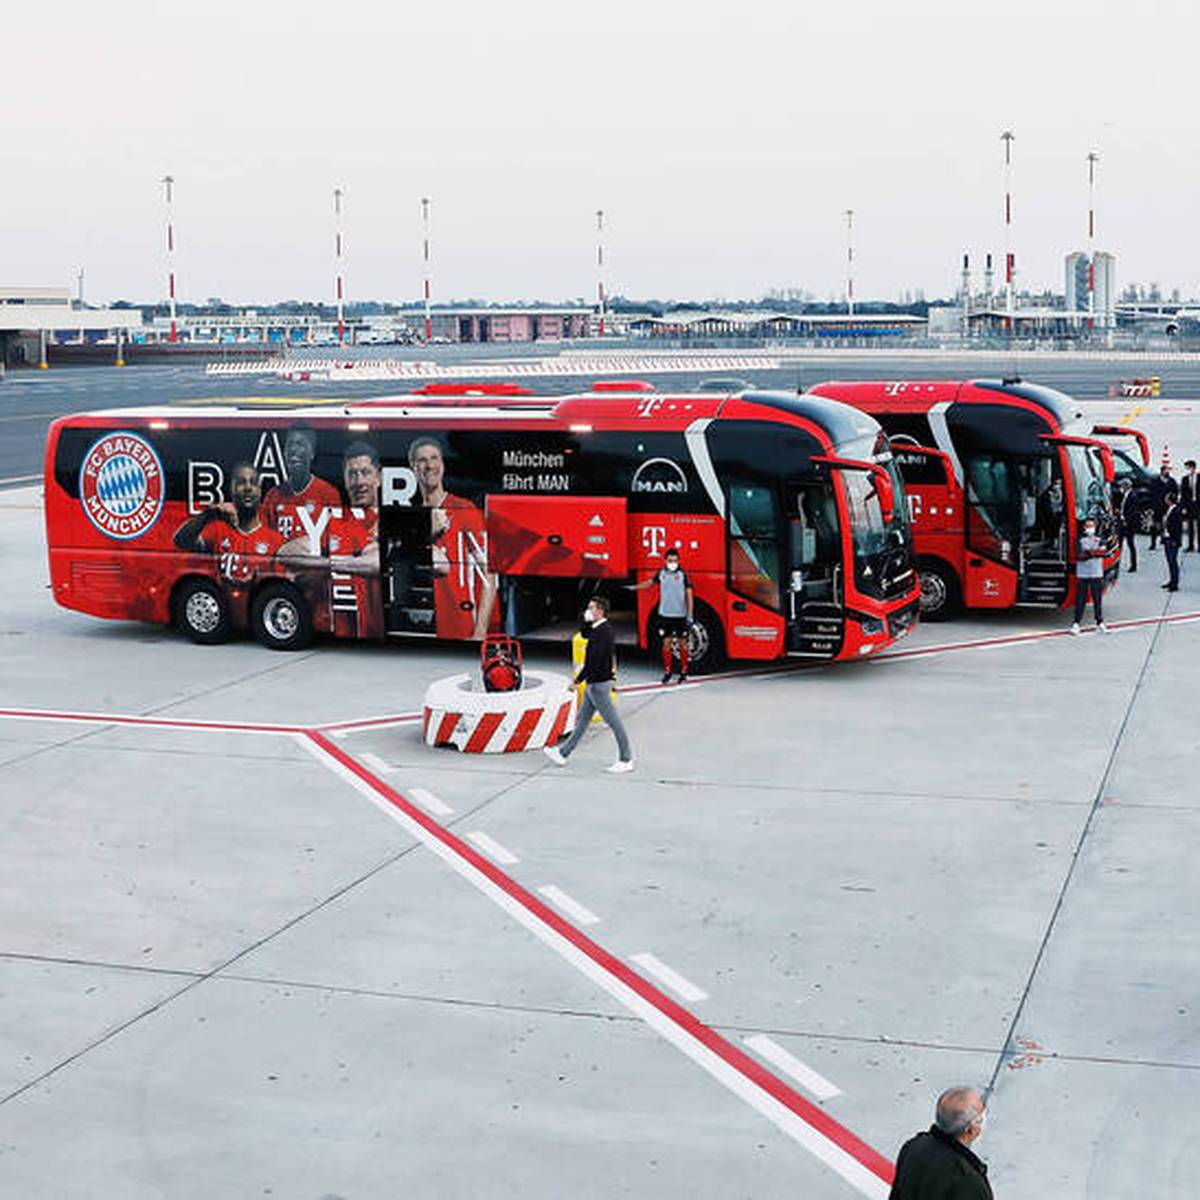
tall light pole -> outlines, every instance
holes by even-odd
[[[424,311],[425,339],[426,345],[430,344],[432,331],[431,312],[430,241],[430,199],[426,197],[421,199],[423,228],[424,297]]]
[[[168,292],[170,323],[169,341],[174,344],[177,340],[176,280],[175,271],[173,221],[173,192],[174,178],[167,174],[162,180],[165,190],[166,226],[166,249],[168,276]]]
[[[606,298],[604,280],[604,247],[603,242],[604,212],[601,208],[596,211],[597,227],[597,285],[598,307],[598,321],[599,337],[604,338],[606,330]]]
[[[1005,181],[1005,307],[1008,320],[1008,329],[1012,328],[1011,321],[1013,310],[1014,257],[1011,247],[1012,201],[1012,146],[1015,136],[1011,131],[1004,131],[1001,136],[1004,146]]]
[[[333,190],[335,223],[335,278],[338,340],[339,346],[344,345],[344,286],[343,263],[342,202],[344,190],[339,187]]]
[[[1094,329],[1096,310],[1095,281],[1095,267],[1096,263],[1094,243],[1095,233],[1095,168],[1100,156],[1097,151],[1093,150],[1087,154],[1089,198],[1087,245],[1088,267],[1088,309],[1089,317],[1088,324],[1089,330]]]
[[[847,295],[848,317],[853,319],[854,311],[854,265],[853,224],[854,210],[848,208],[845,212],[847,231]]]

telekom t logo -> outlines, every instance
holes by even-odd
[[[637,409],[638,415],[642,417],[649,417],[663,405],[664,401],[662,397],[648,397],[638,402]]]
[[[648,526],[643,528],[642,537],[642,545],[648,556],[653,558],[661,556],[667,540],[667,533],[665,527],[655,526]]]

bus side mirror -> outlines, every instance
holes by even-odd
[[[879,467],[875,467],[872,471],[876,490],[885,524],[890,524],[894,521],[895,509],[895,494],[891,479],[887,471]]]

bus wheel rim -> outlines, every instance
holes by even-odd
[[[689,630],[689,653],[691,661],[702,662],[710,650],[710,639],[708,631],[703,622],[696,620]]]
[[[945,582],[937,572],[921,572],[920,577],[920,605],[923,612],[937,612],[945,605],[947,598],[947,588]]]
[[[265,607],[263,615],[264,625],[271,637],[276,640],[286,640],[294,636],[299,626],[298,615],[293,603],[281,597],[276,597],[269,601]]]
[[[185,608],[185,616],[189,627],[199,633],[206,634],[214,632],[220,624],[221,614],[219,602],[212,594],[206,591],[198,590],[188,597]]]

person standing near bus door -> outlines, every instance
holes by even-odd
[[[1090,595],[1097,628],[1101,633],[1109,632],[1102,617],[1103,563],[1105,551],[1103,541],[1097,534],[1095,518],[1088,517],[1084,520],[1082,533],[1078,542],[1076,568],[1076,592],[1074,622],[1070,633],[1077,635],[1081,633],[1080,623]]]
[[[1138,561],[1136,539],[1136,534],[1138,519],[1138,505],[1134,498],[1132,481],[1124,478],[1119,484],[1114,506],[1117,523],[1118,542],[1128,546],[1130,554],[1130,566],[1127,573],[1136,573]]]
[[[661,682],[665,685],[669,683],[678,660],[678,682],[685,682],[688,678],[690,646],[689,633],[694,614],[694,602],[692,584],[681,567],[679,550],[671,548],[665,552],[663,569],[632,588],[635,592],[658,585],[660,592],[658,612],[664,671]]]
[[[1161,467],[1159,476],[1153,481],[1152,492],[1154,508],[1154,521],[1151,527],[1149,549],[1153,552],[1162,534],[1163,522],[1169,500],[1173,497],[1178,499],[1178,485],[1171,473],[1170,466],[1164,462]]]
[[[1197,476],[1196,461],[1188,459],[1185,463],[1185,472],[1179,482],[1179,496],[1183,526],[1187,540],[1186,552],[1197,552],[1197,527],[1200,516],[1200,480]]]
[[[1183,519],[1182,510],[1177,493],[1168,493],[1162,525],[1163,546],[1167,562],[1169,574],[1168,582],[1161,586],[1172,593],[1179,590],[1180,571],[1179,566],[1179,554],[1182,541]]]
[[[612,693],[612,684],[615,677],[615,637],[608,619],[609,603],[606,597],[595,595],[588,604],[584,618],[588,626],[585,661],[573,682],[585,684],[584,697],[576,718],[574,730],[562,748],[544,746],[544,754],[557,766],[564,766],[588,728],[594,713],[598,712],[613,733],[618,745],[618,758],[606,769],[611,773],[625,773],[634,770],[633,756],[625,728],[616,709]]]

